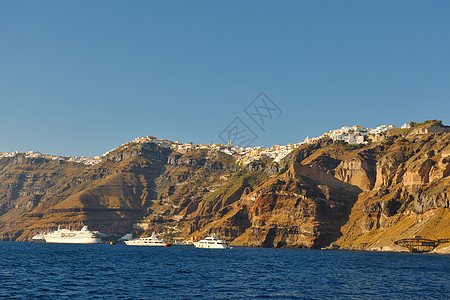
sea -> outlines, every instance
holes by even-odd
[[[450,255],[319,250],[277,249],[236,247],[230,250],[218,249],[197,249],[192,246],[154,247],[99,244],[87,245],[14,242],[0,242],[0,298],[13,299],[220,299],[255,299],[259,298],[280,299],[450,299]]]

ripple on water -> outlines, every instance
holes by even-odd
[[[238,248],[228,251],[218,251],[176,246],[170,248],[150,247],[128,247],[124,245],[77,245],[16,243],[0,242],[0,297],[21,298],[93,299],[97,298],[140,299],[158,298],[183,299],[202,298],[206,299],[253,298],[296,299],[319,299],[323,298],[344,299],[446,299],[450,298],[450,256],[440,255],[419,255],[388,253],[324,251],[250,248]]]

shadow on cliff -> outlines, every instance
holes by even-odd
[[[314,243],[314,248],[319,248],[327,246],[334,242],[342,236],[341,227],[345,225],[349,220],[350,214],[354,204],[357,202],[359,194],[364,191],[359,187],[340,180],[334,177],[329,170],[324,171],[324,169],[318,167],[307,165],[303,165],[299,163],[294,163],[288,171],[287,176],[299,179],[305,182],[311,188],[313,199],[318,205],[317,211],[321,220],[321,224],[318,237]]]

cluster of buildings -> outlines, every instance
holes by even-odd
[[[0,153],[0,158],[4,158],[9,157],[13,158],[17,156],[20,153],[17,151],[13,152],[5,153]]]
[[[231,142],[226,145],[222,144],[200,144],[173,142],[168,140],[160,139],[150,136],[145,137],[139,137],[133,140],[134,143],[154,143],[159,145],[164,148],[169,148],[173,151],[183,154],[193,150],[203,150],[220,151],[229,155],[237,156],[239,163],[244,165],[256,160],[259,160],[263,158],[270,158],[277,162],[286,156],[294,149],[301,145],[302,143],[283,145],[275,145],[269,148],[266,148],[262,146],[254,147],[248,147],[234,146]],[[114,150],[112,150],[102,155],[104,156]],[[127,145],[125,144],[121,146]]]
[[[380,135],[395,128],[395,125],[382,125],[375,128],[363,128],[365,127],[355,125],[351,127],[344,127],[335,130],[331,130],[323,134],[319,139],[324,137],[328,137],[335,141],[342,141],[346,142],[350,144],[364,144],[371,140],[372,140],[370,136]]]
[[[24,154],[26,158],[43,158],[53,160],[61,159],[62,160],[63,158],[58,156],[46,155],[39,153],[41,152],[35,151],[28,151],[24,153],[22,154]],[[5,157],[13,158],[23,153],[16,151],[14,152],[4,153],[0,153],[0,158],[7,158]]]
[[[24,153],[21,153],[17,151],[13,152],[5,153],[0,153],[0,158],[12,158],[16,157],[20,154],[24,154],[25,158],[33,158],[31,159],[42,158],[48,160],[57,161],[55,160],[73,162],[78,163],[82,163],[86,165],[93,165],[98,163],[101,161],[101,157],[99,156],[92,158],[82,156],[80,157],[73,157],[65,158],[67,157],[58,156],[43,154],[37,151],[28,151]]]
[[[238,147],[238,149],[231,149],[230,154],[239,154],[238,162],[245,165],[253,161],[259,160],[262,158],[267,157],[271,159],[275,162],[278,162],[289,154],[294,149],[301,145],[316,142],[323,138],[328,137],[335,141],[343,141],[352,144],[363,144],[367,143],[371,136],[381,135],[386,132],[396,127],[392,125],[382,125],[375,128],[365,128],[357,125],[350,127],[345,127],[335,130],[331,130],[318,137],[311,138],[307,137],[303,142],[285,145],[275,145],[269,148],[259,147],[248,147],[244,148]]]
[[[385,133],[395,128],[395,125],[382,125],[375,128],[366,128],[356,125],[351,127],[343,127],[339,129],[329,131],[318,137],[311,138],[307,137],[303,142],[285,145],[275,145],[269,148],[263,146],[253,147],[246,147],[234,146],[231,142],[227,145],[221,144],[202,144],[198,145],[191,143],[181,143],[177,141],[173,142],[165,139],[158,139],[152,136],[138,137],[133,140],[107,152],[101,156],[97,156],[92,158],[82,156],[66,158],[59,156],[44,155],[36,151],[29,151],[24,154],[28,158],[38,158],[40,157],[51,160],[65,160],[70,162],[81,163],[88,165],[94,165],[98,163],[111,152],[134,143],[153,143],[158,145],[163,148],[169,148],[173,151],[183,154],[196,149],[205,150],[219,151],[236,157],[239,164],[244,165],[266,158],[271,158],[274,162],[278,162],[289,154],[293,150],[303,144],[312,143],[326,137],[330,138],[334,141],[343,141],[352,144],[365,144],[369,141],[377,142],[383,139]],[[450,132],[450,126],[436,124],[426,127],[421,127],[413,130],[412,134]],[[0,153],[0,158],[17,156],[19,151],[7,153]],[[408,124],[405,124],[400,128],[405,129],[412,127]]]
[[[179,142],[172,142],[168,140],[162,139],[158,139],[155,137],[147,135],[146,137],[138,137],[133,141],[131,142],[140,143],[153,143],[158,145],[162,147],[163,148],[168,148],[173,144],[179,144]]]
[[[284,145],[275,145],[269,148],[266,148],[262,146],[254,147],[236,147],[235,149],[231,149],[231,154],[238,154],[237,162],[242,165],[248,164],[254,161],[257,161],[266,158],[272,159],[274,162],[278,162],[289,154],[293,150],[305,142],[300,143]]]
[[[94,165],[99,163],[102,161],[101,156],[96,156],[93,158],[82,156],[78,157],[70,157],[68,160],[69,162],[82,163],[86,165]]]
[[[446,126],[441,124],[431,124],[431,125],[423,127],[416,128],[412,130],[412,134],[418,134],[437,133],[450,133],[450,126]]]
[[[44,155],[36,151],[29,151],[24,154],[28,158],[43,158],[53,160],[65,160],[69,162],[80,163],[87,165],[94,165],[101,162],[108,154],[122,147],[125,147],[133,143],[153,143],[158,145],[163,148],[169,148],[173,151],[183,154],[196,149],[218,151],[237,157],[237,163],[244,165],[266,158],[272,159],[274,162],[278,162],[289,154],[293,150],[303,144],[315,142],[327,136],[335,140],[341,140],[351,144],[367,143],[366,137],[371,134],[380,134],[395,127],[391,125],[389,126],[383,125],[373,129],[364,128],[360,126],[346,127],[335,130],[331,130],[319,137],[311,138],[307,137],[304,142],[293,143],[286,145],[277,145],[267,148],[263,146],[251,147],[246,147],[234,146],[231,142],[227,145],[219,144],[199,144],[174,142],[163,139],[158,139],[152,136],[138,137],[133,140],[105,153],[101,156],[97,156],[93,158],[83,156],[66,158],[59,156]],[[9,153],[0,153],[0,158],[5,157],[16,157],[19,153],[18,151]]]

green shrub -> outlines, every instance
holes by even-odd
[[[432,119],[434,120],[427,120],[421,123],[411,122],[408,124],[412,127],[417,127],[425,125],[431,125],[435,124],[438,125],[442,125],[442,121],[440,120]]]
[[[278,173],[278,175],[282,175],[283,174],[287,171],[288,167],[286,166],[281,169],[280,170]]]

